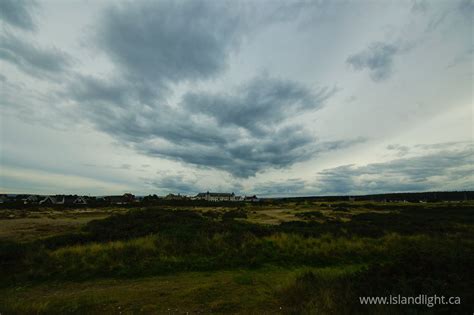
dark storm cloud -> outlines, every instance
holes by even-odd
[[[352,144],[361,140],[345,141],[318,142],[311,132],[291,121],[295,116],[321,109],[337,89],[329,87],[312,88],[297,82],[273,78],[268,76],[259,76],[224,93],[188,92],[173,106],[168,104],[167,100],[175,84],[200,81],[215,77],[227,67],[229,55],[235,51],[248,30],[249,19],[236,2],[203,1],[149,1],[137,3],[123,3],[106,10],[99,25],[96,38],[98,47],[110,58],[116,68],[113,76],[106,79],[102,78],[78,75],[70,83],[66,95],[76,101],[80,108],[79,112],[99,129],[113,136],[123,144],[131,146],[143,154],[175,160],[203,167],[224,170],[238,177],[248,177],[270,168],[284,168],[308,159],[321,152],[335,150]]]
[[[158,4],[148,4],[143,8],[134,8],[127,12],[122,8],[116,8],[109,12],[107,24],[123,22],[114,15],[143,14],[143,23],[150,23],[147,35],[138,36],[135,24],[126,24],[116,28],[107,26],[107,38],[119,38],[108,33],[114,31],[124,33],[123,40],[112,44],[106,40],[104,44],[114,48],[106,50],[125,75],[106,80],[92,77],[77,76],[70,86],[68,94],[80,104],[82,115],[94,123],[96,127],[147,155],[157,156],[192,164],[202,167],[224,170],[238,177],[248,177],[268,168],[283,168],[308,159],[320,152],[333,150],[350,145],[361,140],[348,141],[318,142],[309,131],[288,121],[296,115],[320,109],[337,90],[327,87],[313,89],[296,82],[272,78],[268,76],[259,76],[236,88],[223,93],[187,92],[177,106],[170,106],[166,104],[167,82],[205,78],[220,71],[221,65],[215,64],[212,55],[225,60],[232,35],[226,26],[222,30],[220,17],[208,17],[217,11],[210,2],[198,2],[191,4],[185,2],[178,4],[167,4],[153,9],[168,10],[175,18],[165,23],[149,13],[150,7]],[[184,32],[183,25],[195,26],[191,37],[184,33],[180,38],[177,33]],[[129,50],[114,44],[127,46],[127,42],[139,56],[127,58]],[[144,84],[139,80],[130,80],[131,77],[148,78],[157,85]],[[199,51],[181,51],[180,47],[187,47],[196,45]],[[192,16],[188,11],[190,6],[196,9]],[[131,28],[131,35],[120,27]],[[164,37],[156,34],[163,31],[167,33]],[[184,54],[195,54],[189,60]],[[174,55],[169,49],[181,52]]]
[[[227,65],[227,58],[232,49],[236,47],[242,34],[240,19],[237,11],[238,7],[230,8],[230,2],[200,1],[143,1],[120,3],[105,10],[100,19],[95,36],[96,46],[114,63],[115,71],[112,76],[106,79],[88,76],[78,76],[70,83],[68,92],[73,99],[90,104],[87,109],[89,114],[98,116],[113,112],[112,116],[121,121],[129,110],[136,119],[144,109],[149,109],[145,116],[157,118],[163,123],[169,116],[169,110],[163,107],[164,100],[170,95],[170,89],[174,84],[182,82],[191,82],[208,79],[222,72]],[[130,128],[125,133],[130,132],[132,137],[137,131]],[[112,128],[106,123],[103,129]],[[122,111],[118,107],[129,107]]]
[[[198,112],[213,118],[222,126],[230,124],[244,128],[254,133],[261,134],[265,128],[271,127],[275,124],[279,123],[287,118],[299,113],[309,110],[315,110],[323,106],[324,102],[335,93],[336,89],[325,88],[314,91],[296,82],[285,80],[281,80],[265,77],[258,77],[240,87],[232,94],[222,94],[188,93],[184,98],[185,107],[194,112]]]
[[[207,145],[193,144],[185,145],[155,146],[147,144],[139,144],[139,148],[148,155],[154,155],[193,164],[198,166],[218,169],[226,171],[237,177],[250,177],[263,170],[285,168],[308,159],[322,153],[347,147],[362,141],[360,139],[348,141],[317,142],[302,129],[293,126],[294,130],[284,129],[263,137],[242,139],[238,137],[230,138],[222,145],[211,144]]]
[[[69,97],[85,103],[98,104],[107,104],[111,107],[116,107],[127,108],[139,104],[151,104],[160,97],[157,93],[158,89],[150,89],[150,86],[133,80],[129,81],[119,77],[108,79],[90,76],[80,75],[75,75],[73,79],[69,82],[65,93],[63,93],[63,97]],[[97,108],[95,110],[101,110]]]
[[[238,177],[249,177],[262,170],[270,168],[282,168],[290,166],[295,163],[309,159],[317,153],[339,149],[361,141],[361,139],[345,141],[317,142],[313,135],[302,127],[286,122],[286,118],[293,115],[297,107],[299,113],[320,108],[323,104],[322,96],[311,101],[307,98],[312,94],[302,93],[299,100],[297,91],[307,91],[302,87],[297,88],[296,83],[290,83],[294,90],[290,93],[287,86],[278,81],[283,91],[274,90],[272,95],[283,99],[274,98],[275,107],[270,103],[261,102],[258,106],[268,106],[264,109],[268,114],[256,114],[258,119],[252,118],[250,106],[255,104],[242,103],[242,97],[237,93],[231,93],[229,97],[217,96],[227,105],[216,111],[200,109],[206,107],[202,97],[196,97],[199,101],[195,109],[193,109],[192,98],[186,97],[183,106],[175,108],[162,104],[150,106],[137,102],[130,102],[127,106],[111,104],[98,98],[94,101],[81,101],[84,117],[88,117],[97,127],[147,155],[162,157],[196,165],[224,170]],[[206,94],[205,98],[213,105],[219,104],[212,96]],[[253,93],[239,89],[243,95],[252,95]],[[327,98],[327,92],[318,94]],[[241,116],[236,115],[241,107]],[[259,80],[255,81],[260,85],[264,84]],[[272,80],[265,85],[272,85]],[[253,92],[255,87],[248,87]],[[248,114],[248,122],[244,119]],[[266,99],[262,96],[259,100]]]
[[[427,150],[420,156],[402,158],[382,163],[374,163],[363,166],[346,165],[329,169],[319,172],[317,185],[322,193],[331,193],[342,194],[354,192],[373,193],[393,191],[414,191],[440,189],[449,189],[445,184],[457,182],[460,186],[456,189],[471,189],[474,185],[474,148],[472,144],[464,145],[441,144],[434,146],[417,146]]]
[[[192,114],[166,105],[155,106],[151,107],[139,102],[132,102],[128,105],[119,106],[106,102],[96,101],[94,102],[90,101],[81,103],[81,115],[89,120],[99,129],[113,136],[125,144],[147,147],[159,139],[176,145],[183,146],[189,145],[194,143],[204,145],[221,145],[226,142],[228,137],[235,137],[233,130],[225,129],[219,131],[216,124],[208,123],[195,118]]]
[[[36,1],[28,0],[0,0],[0,19],[12,26],[28,31],[32,31],[36,29],[36,25],[34,19],[34,11],[38,6]]]
[[[308,89],[294,82],[286,82],[269,78],[265,79],[259,78],[227,95],[216,95],[205,94],[201,96],[195,93],[194,97],[186,96],[180,107],[175,108],[161,104],[154,107],[145,106],[139,102],[131,103],[127,106],[115,106],[106,102],[82,102],[82,106],[86,108],[84,115],[94,122],[98,128],[114,136],[123,142],[131,144],[142,153],[152,156],[157,156],[205,167],[220,169],[239,177],[249,177],[267,168],[285,168],[297,162],[306,160],[319,153],[343,148],[362,140],[318,142],[310,132],[302,127],[287,122],[287,118],[295,114],[296,110],[300,113],[320,108],[331,93],[328,88],[314,94]],[[256,107],[256,118],[252,117],[252,106]],[[195,107],[193,100],[198,100]]]
[[[69,56],[59,50],[54,48],[48,49],[39,47],[30,42],[24,41],[10,34],[6,34],[4,35],[0,35],[0,59],[1,59],[14,65],[21,70],[29,74],[40,78],[59,79],[57,76],[66,70],[71,63],[71,60]]]
[[[394,58],[399,51],[398,47],[392,44],[380,42],[375,42],[370,45],[364,50],[349,57],[346,62],[353,67],[356,71],[368,70],[371,78],[375,81],[381,81],[389,78],[392,73],[393,63]]]
[[[103,17],[97,36],[98,44],[120,68],[127,76],[152,81],[156,84],[163,84],[180,81],[205,79],[213,76],[225,68],[230,48],[238,42],[240,22],[236,8],[230,7],[230,1],[144,1],[139,4],[130,2],[117,5],[107,10]]]

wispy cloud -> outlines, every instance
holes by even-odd
[[[474,185],[474,148],[472,144],[441,143],[436,145],[424,146],[417,146],[419,153],[414,156],[406,157],[385,162],[368,164],[364,166],[346,165],[321,171],[318,175],[317,185],[320,192],[327,194],[367,193],[417,191],[433,190],[472,189]]]
[[[395,56],[400,52],[399,48],[393,44],[381,42],[374,42],[365,49],[360,52],[348,57],[347,62],[350,65],[357,71],[368,70],[371,78],[375,81],[382,81],[389,78],[393,71],[393,65]]]
[[[12,64],[24,72],[39,78],[47,78],[55,80],[61,80],[62,78],[58,76],[68,69],[72,62],[71,58],[65,53],[55,48],[45,48],[39,47],[31,42],[25,41],[18,38],[11,34],[5,34],[0,36],[0,59]]]
[[[474,186],[474,144],[464,143],[439,143],[427,145],[422,144],[410,147],[395,145],[387,147],[389,151],[398,150],[402,151],[404,157],[378,163],[371,163],[364,165],[346,165],[325,169],[317,173],[316,177],[311,179],[292,178],[275,181],[269,181],[255,184],[252,190],[266,196],[296,196],[362,194],[368,194],[394,192],[405,192],[443,190],[472,190]]]

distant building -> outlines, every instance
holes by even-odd
[[[237,196],[237,194],[234,198],[234,201],[244,201],[244,196]]]
[[[87,204],[87,200],[86,197],[74,195],[69,195],[64,197],[64,204],[69,205],[85,205]]]
[[[28,196],[22,199],[24,205],[25,204],[36,204],[40,201],[40,197],[36,195],[28,195]]]
[[[256,197],[258,196],[254,195],[252,196],[245,196],[244,201],[254,202],[258,202],[260,199]]]
[[[108,196],[104,197],[105,201],[110,204],[120,205],[125,204],[133,203],[135,200],[135,196],[132,194],[130,193],[126,193],[122,195],[118,195]]]
[[[41,205],[53,205],[64,204],[65,197],[61,195],[58,195],[54,196],[47,196],[38,203]]]
[[[85,197],[80,196],[76,198],[73,203],[76,204],[80,204],[84,205],[88,203],[87,200],[87,198]]]
[[[198,200],[215,201],[237,201],[238,197],[233,193],[210,193],[209,191],[205,193],[200,193],[194,197]]]

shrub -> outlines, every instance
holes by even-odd
[[[473,280],[470,269],[474,262],[474,252],[473,247],[459,246],[453,239],[445,242],[424,237],[416,237],[408,239],[397,236],[391,236],[388,240],[386,248],[390,250],[392,257],[382,262],[373,262],[367,267],[354,273],[348,273],[329,278],[313,272],[306,273],[298,277],[292,284],[277,292],[278,300],[288,313],[295,314],[385,314],[460,313],[469,313],[474,302],[474,293],[471,287]],[[383,297],[394,296],[415,297],[421,294],[461,298],[461,305],[436,305],[431,308],[425,305],[361,305],[359,297],[379,296]]]
[[[318,219],[326,217],[320,212],[318,211],[306,211],[308,212],[304,212],[296,213],[295,216],[300,218],[307,219]]]
[[[222,217],[223,220],[227,220],[237,218],[247,218],[247,214],[245,210],[241,209],[236,209],[238,210],[231,210],[224,213]]]
[[[217,219],[221,217],[222,215],[223,214],[219,211],[209,210],[207,211],[202,213],[203,216],[213,219]]]

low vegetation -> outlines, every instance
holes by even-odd
[[[248,313],[264,311],[291,314],[368,314],[392,313],[396,314],[434,312],[469,313],[474,302],[472,267],[474,263],[474,209],[470,203],[417,205],[360,203],[296,204],[289,203],[271,209],[259,205],[236,208],[202,209],[177,207],[150,207],[113,212],[107,217],[87,221],[80,228],[35,239],[0,238],[0,313],[100,313],[115,310],[140,313],[185,312]],[[386,296],[399,294],[404,296],[431,295],[460,296],[462,304],[453,306],[366,306],[360,304],[358,296]],[[279,224],[261,224],[254,221],[263,213],[273,212],[282,216]],[[123,295],[119,288],[127,291],[132,284],[142,295],[134,300]],[[159,305],[146,294],[157,289],[163,296]],[[170,292],[162,282],[179,279],[180,285]],[[250,298],[246,291],[260,292]],[[46,286],[51,294],[40,295]],[[348,211],[333,211],[342,206]],[[85,286],[90,290],[90,294],[82,291]],[[72,294],[59,294],[60,289]]]

